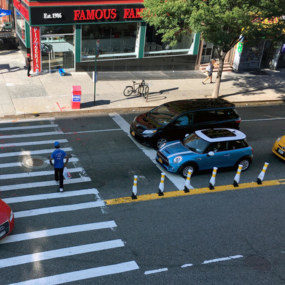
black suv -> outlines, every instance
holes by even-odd
[[[235,105],[226,100],[217,98],[219,99],[203,99],[181,100],[166,103],[136,117],[130,125],[130,132],[133,137],[142,144],[156,148],[159,148],[163,143],[174,140],[183,139],[187,133],[189,134],[196,130],[212,128],[228,128],[239,129],[241,118],[235,109]]]

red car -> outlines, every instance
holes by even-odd
[[[5,202],[0,199],[0,240],[4,238],[6,236],[11,233],[14,227],[14,214],[12,210]]]

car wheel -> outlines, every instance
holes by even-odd
[[[237,164],[237,166],[238,168],[238,165],[242,165],[242,167],[241,171],[246,171],[249,167],[251,163],[251,160],[248,158],[243,158],[239,160]]]
[[[167,143],[167,139],[165,138],[159,138],[156,142],[156,148],[159,149],[162,144]]]
[[[193,165],[195,164],[188,164],[183,166],[182,166],[179,172],[182,177],[186,178],[188,173],[188,170],[192,170],[192,176],[196,170],[197,170],[195,166]]]

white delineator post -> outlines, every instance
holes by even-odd
[[[193,170],[189,169],[187,175],[184,186],[184,191],[185,193],[189,193],[191,188],[193,188],[190,183],[191,175],[192,175],[192,171]]]
[[[161,179],[160,181],[158,195],[160,196],[164,196],[163,190],[164,192],[164,187],[165,173],[161,173]]]
[[[257,179],[257,184],[262,184],[263,178],[264,180],[265,173],[269,164],[270,163],[265,162],[265,163],[262,170],[259,175]]]
[[[134,175],[134,178],[132,192],[132,197],[131,195],[132,199],[137,199],[137,175]]]
[[[236,187],[240,186],[238,184],[240,180],[240,176],[242,168],[242,165],[239,165],[238,168],[237,172],[234,178],[233,186]]]
[[[217,171],[218,168],[216,167],[213,168],[212,176],[210,180],[209,187],[210,190],[214,190],[215,180],[216,175]]]

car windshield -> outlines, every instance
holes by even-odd
[[[168,104],[164,104],[164,105],[159,106],[148,113],[148,116],[152,119],[159,123],[159,124],[166,125],[169,123],[176,117],[180,114],[180,112],[172,108]]]
[[[188,149],[197,153],[203,153],[209,145],[210,143],[204,140],[194,133],[191,134],[183,140],[184,147],[185,145]]]

